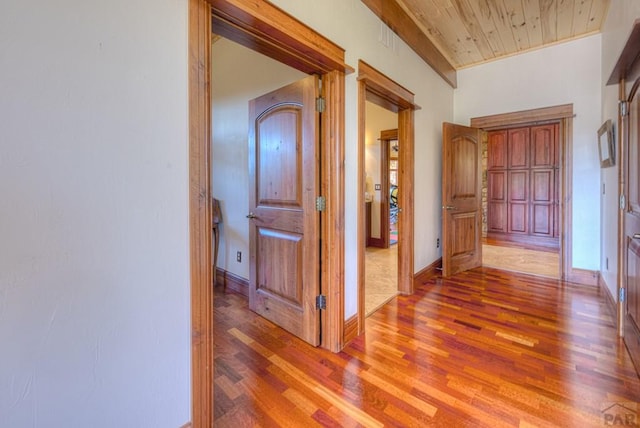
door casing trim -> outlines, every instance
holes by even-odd
[[[344,50],[290,15],[265,0],[189,0],[188,43],[189,66],[188,73],[189,101],[189,208],[191,324],[191,355],[192,377],[191,381],[192,423],[196,428],[213,426],[213,307],[211,245],[212,230],[211,225],[210,139],[212,131],[210,107],[211,39],[212,23],[229,38],[299,70],[324,76],[323,92],[327,101],[323,121],[322,144],[324,158],[321,163],[321,188],[327,201],[322,230],[322,269],[324,293],[327,297],[327,309],[322,315],[324,332],[321,346],[336,352],[343,347],[344,308],[344,132],[345,74],[354,70],[344,63]]]
[[[402,219],[399,223],[398,250],[398,291],[402,294],[411,295],[414,290],[413,278],[414,266],[414,110],[421,108],[414,103],[414,94],[391,79],[378,71],[360,59],[358,67],[358,192],[357,200],[358,224],[357,230],[358,254],[358,334],[364,333],[365,310],[364,305],[365,261],[364,252],[366,235],[365,230],[365,182],[364,178],[365,128],[366,100],[398,113],[398,142],[400,147],[398,177],[401,191],[398,192],[398,204],[403,210],[401,214]]]

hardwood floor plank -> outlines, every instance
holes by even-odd
[[[604,299],[595,288],[481,267],[448,279],[434,278],[419,286],[413,296],[399,296],[366,319],[366,336],[357,337],[339,354],[312,347],[249,311],[244,297],[216,291],[215,426],[338,426],[342,427],[373,426],[484,426],[488,427],[603,426],[602,411],[608,403],[640,402],[640,381],[625,347],[617,336],[614,321],[609,313]]]

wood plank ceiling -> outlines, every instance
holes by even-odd
[[[398,3],[455,69],[459,69],[564,41],[582,37],[599,32],[605,19],[610,0],[390,0]]]

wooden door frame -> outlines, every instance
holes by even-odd
[[[398,176],[399,188],[403,190],[398,195],[398,204],[404,210],[399,214],[403,217],[399,224],[398,249],[398,291],[402,294],[413,294],[414,251],[414,111],[421,108],[414,103],[414,94],[391,79],[378,71],[360,59],[358,66],[358,177],[357,213],[358,221],[357,231],[358,253],[358,293],[357,334],[363,333],[365,317],[364,302],[365,268],[365,202],[364,198],[366,185],[364,177],[365,169],[365,122],[366,100],[398,113],[398,140],[400,147]],[[352,338],[346,337],[345,342]]]
[[[390,238],[389,234],[390,226],[390,178],[389,169],[391,157],[390,152],[391,147],[390,142],[398,139],[398,128],[388,130],[384,130],[380,132],[381,152],[381,195],[382,193],[380,212],[380,229],[382,244],[383,248],[390,248]]]
[[[640,84],[640,61],[638,61],[638,53],[640,49],[640,19],[635,19],[630,34],[610,75],[606,86],[618,84],[618,130],[617,135],[618,189],[620,200],[628,201],[629,184],[628,169],[628,153],[630,141],[629,108],[628,101],[633,98]],[[617,296],[611,296],[617,303],[617,315],[618,333],[620,337],[624,337],[626,304],[619,297],[624,289],[626,292],[626,280],[627,268],[626,255],[627,251],[626,238],[626,206],[620,206],[618,210],[617,254],[618,258],[617,267],[618,271],[617,280]],[[628,89],[627,83],[635,82]]]
[[[191,322],[192,414],[191,425],[196,428],[213,427],[213,294],[211,252],[211,179],[210,149],[212,135],[210,85],[211,61],[211,30],[214,25],[217,32],[230,39],[308,74],[323,75],[323,95],[326,101],[326,109],[323,114],[321,144],[321,191],[327,202],[327,209],[323,214],[321,237],[323,292],[327,298],[327,310],[321,314],[324,331],[321,346],[336,352],[343,347],[344,308],[344,133],[345,75],[354,71],[344,61],[344,50],[285,12],[264,0],[189,0],[188,44],[189,132],[189,209]]]
[[[593,276],[591,272],[572,268],[572,170],[573,122],[573,103],[555,106],[501,114],[471,118],[470,126],[488,131],[504,128],[527,126],[532,126],[545,123],[559,123],[560,184],[559,188],[560,212],[559,216],[560,230],[560,270],[559,274],[560,278],[569,281],[595,285]]]

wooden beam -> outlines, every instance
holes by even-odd
[[[395,0],[362,0],[363,3],[406,43],[437,73],[450,85],[455,89],[457,86],[457,75],[456,70],[453,66],[422,31],[414,21]]]

